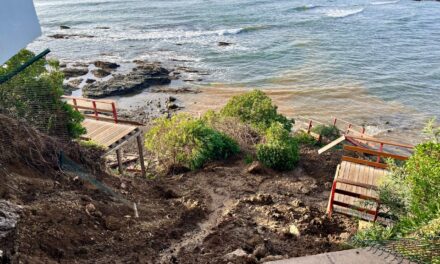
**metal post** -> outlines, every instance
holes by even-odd
[[[18,74],[23,71],[34,63],[42,58],[47,55],[50,51],[51,50],[47,49],[46,50],[26,62],[18,68],[10,73],[4,76],[0,76],[0,85],[8,81]]]
[[[144,162],[143,148],[141,135],[138,135],[137,137],[137,141],[139,154],[139,158],[142,172],[142,176],[145,177],[146,175],[145,160]]]

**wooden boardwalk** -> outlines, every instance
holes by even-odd
[[[119,119],[118,116],[115,102],[110,100],[97,100],[67,96],[63,96],[65,102],[73,107],[77,111],[81,113],[85,118],[81,125],[86,129],[86,134],[82,136],[82,139],[90,140],[106,148],[106,152],[104,156],[115,150],[120,174],[123,174],[122,155],[121,148],[132,139],[136,139],[138,147],[140,166],[141,164],[142,173],[145,177],[146,172],[143,153],[143,146],[141,136],[142,132],[138,125],[142,124],[138,124],[134,125],[133,122]]]
[[[386,170],[343,160],[336,173],[335,180],[336,187],[335,185],[336,192],[334,193],[333,208],[334,211],[344,214],[352,215],[358,213],[358,217],[368,220],[374,220],[374,219],[378,205],[379,197],[376,190],[381,178],[390,172]],[[365,210],[363,213],[362,210],[351,210],[356,208]],[[369,211],[371,213],[365,213],[365,211]]]
[[[83,127],[86,128],[87,132],[83,137],[92,141],[109,149],[109,150],[113,149],[125,141],[131,138],[136,136],[140,133],[140,129],[135,126],[113,123],[108,122],[104,121],[96,120],[86,118],[82,123]]]
[[[386,208],[381,208],[380,200],[377,191],[379,185],[382,179],[390,173],[387,169],[387,164],[383,162],[385,158],[390,158],[403,161],[407,160],[408,156],[402,156],[395,154],[354,146],[345,145],[344,150],[356,153],[357,155],[366,158],[364,159],[347,156],[342,156],[342,162],[337,167],[332,187],[327,211],[330,217],[334,211],[335,212],[357,217],[369,221],[373,221],[388,222],[384,217],[386,212]],[[377,156],[376,161],[371,160],[372,156]]]

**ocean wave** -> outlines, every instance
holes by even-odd
[[[314,9],[322,7],[323,6],[317,5],[305,5],[303,6],[299,6],[292,9],[294,11],[305,11]]]
[[[238,34],[251,32],[269,28],[269,26],[251,26],[249,27],[238,28],[232,29],[227,29],[199,31],[189,31],[179,30],[161,31],[139,32],[123,32],[117,33],[110,37],[122,40],[145,40],[168,39],[188,39],[202,37],[217,36],[222,37],[220,36],[238,35]]]
[[[371,2],[372,5],[382,5],[395,4],[400,2],[400,0],[397,0],[393,1],[381,1]]]
[[[364,11],[364,8],[353,8],[349,9],[331,9],[325,12],[328,17],[338,18],[341,18],[351,16],[360,13]]]

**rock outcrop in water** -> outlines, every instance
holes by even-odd
[[[170,71],[157,64],[143,63],[137,66],[131,73],[124,75],[120,74],[114,75],[113,79],[103,82],[97,82],[84,86],[83,91],[83,96],[91,98],[100,98],[117,95],[122,95],[142,90],[151,86],[152,85],[162,85],[171,83]]]

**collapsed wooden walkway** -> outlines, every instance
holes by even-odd
[[[383,150],[374,150],[356,146],[344,145],[344,151],[349,151],[355,153],[357,157],[343,156],[341,164],[337,166],[335,177],[333,182],[327,210],[330,217],[335,212],[351,216],[370,221],[379,221],[384,223],[388,223],[387,214],[387,208],[381,207],[380,198],[377,191],[382,179],[390,173],[384,159],[390,158],[395,160],[406,161],[408,157],[382,151]],[[395,144],[391,142],[381,141],[375,139],[374,142],[379,142],[382,146],[387,143]],[[376,159],[371,159],[372,156],[376,156]]]
[[[142,173],[145,177],[146,171],[144,161],[142,139],[142,131],[139,124],[118,119],[116,104],[114,101],[108,100],[97,100],[74,97],[64,96],[65,101],[76,109],[74,110],[81,112],[85,118],[81,125],[86,129],[86,134],[81,137],[85,140],[90,140],[106,149],[105,156],[115,150],[118,163],[119,171],[122,175],[123,172],[122,155],[121,148],[130,141],[136,139],[138,148],[139,158]]]

